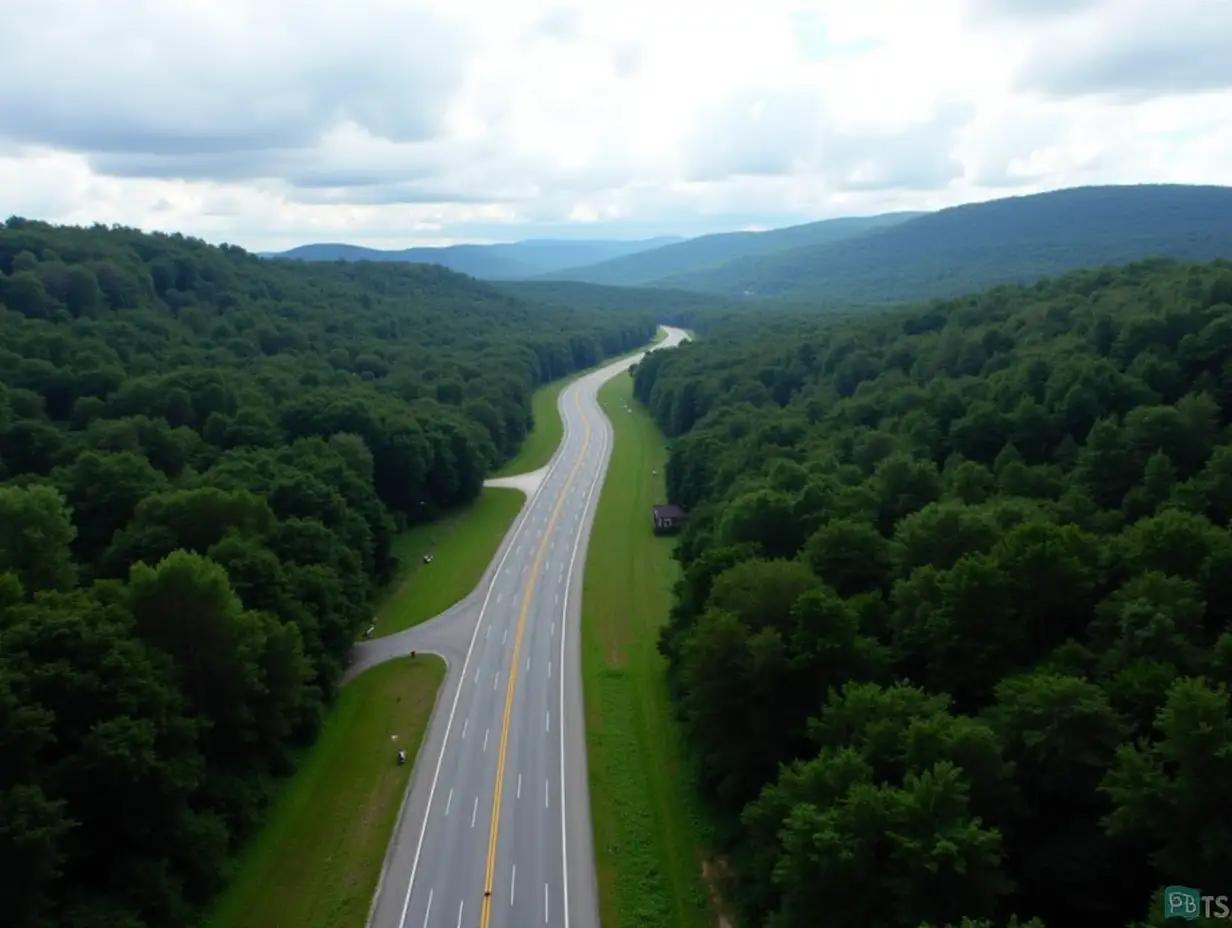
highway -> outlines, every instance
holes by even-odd
[[[449,667],[387,855],[368,924],[374,928],[598,928],[598,911],[589,805],[579,646],[582,583],[589,533],[611,450],[611,425],[597,401],[598,387],[639,360],[640,355],[616,361],[567,385],[558,402],[564,424],[563,440],[550,464],[534,477],[528,499],[479,586],[470,596],[427,624],[358,645],[347,676],[414,649],[442,654]],[[686,335],[671,328],[656,349],[676,346]]]

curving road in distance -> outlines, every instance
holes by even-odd
[[[387,855],[369,919],[370,928],[599,928],[588,788],[579,647],[582,584],[588,537],[611,450],[612,429],[597,400],[598,387],[634,364],[640,355],[616,361],[567,385],[559,399],[564,431],[559,449],[545,469],[479,586],[471,595],[427,624],[358,646],[347,676],[414,649],[440,653],[450,665]],[[686,337],[682,330],[670,328],[658,348],[676,346]]]

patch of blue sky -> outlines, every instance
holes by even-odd
[[[793,14],[794,32],[797,46],[802,56],[810,60],[821,60],[843,56],[861,55],[880,47],[880,40],[870,37],[862,37],[846,42],[836,42],[830,40],[824,19],[818,11],[801,11]]]

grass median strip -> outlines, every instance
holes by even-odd
[[[440,613],[469,594],[479,582],[527,498],[521,491],[507,488],[484,488],[476,502],[439,520],[414,527],[394,538],[393,550],[406,567],[377,613],[375,636],[389,635],[421,623]],[[421,558],[428,552],[435,553],[432,562],[426,565]]]
[[[592,815],[602,928],[712,928],[717,923],[700,873],[705,834],[668,701],[664,660],[657,649],[659,631],[668,614],[679,569],[671,555],[673,540],[652,535],[651,506],[663,502],[664,439],[646,413],[632,398],[632,378],[621,374],[599,392],[615,430],[614,449],[598,507],[585,572],[583,608],[582,657]]]
[[[304,928],[363,928],[412,769],[445,671],[445,662],[433,656],[397,659],[368,670],[344,687],[317,741],[305,755],[295,776],[287,783],[265,826],[239,859],[236,874],[215,909],[208,928],[266,928],[285,924]],[[397,766],[395,755],[399,748],[406,750],[409,763]]]

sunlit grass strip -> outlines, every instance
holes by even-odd
[[[701,879],[704,833],[669,703],[665,679],[665,662],[657,649],[658,633],[670,610],[672,586],[680,571],[671,556],[673,540],[652,535],[650,506],[661,501],[666,453],[663,438],[645,412],[632,401],[632,378],[622,375],[599,392],[615,428],[616,439],[591,538],[584,583],[582,650],[591,800],[602,928],[712,928],[717,923]]]
[[[559,445],[563,434],[563,425],[557,405],[560,394],[567,385],[587,373],[619,359],[611,358],[603,361],[597,366],[550,383],[537,389],[532,398],[532,408],[535,426],[524,442],[517,455],[491,475],[497,477],[515,475],[534,471],[548,464]],[[661,326],[650,346],[657,344],[666,338],[666,331]],[[644,351],[643,347],[620,357]]]
[[[446,668],[443,661],[430,655],[394,660],[364,672],[342,690],[322,732],[283,791],[266,824],[238,861],[236,873],[216,908],[208,928],[270,928],[284,925],[299,928],[363,928],[413,767]],[[399,767],[394,757],[398,748],[406,749],[409,763]]]
[[[374,636],[388,635],[416,625],[442,612],[466,596],[476,587],[526,500],[525,494],[518,490],[503,488],[484,488],[476,502],[435,522],[419,525],[396,537],[392,548],[405,567],[378,612]],[[421,558],[429,551],[435,552],[432,562],[426,565]]]

